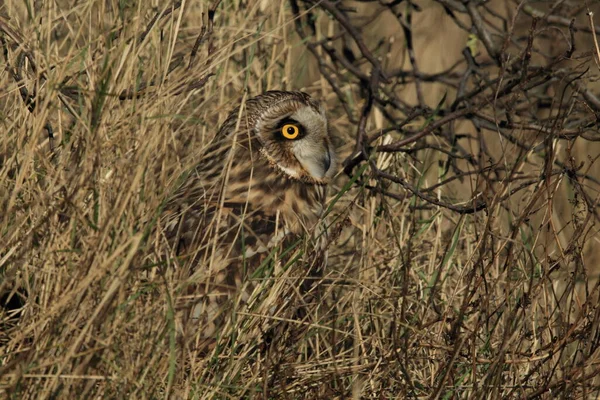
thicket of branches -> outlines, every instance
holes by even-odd
[[[557,140],[571,146],[578,138],[591,142],[598,141],[598,116],[600,101],[588,85],[596,77],[598,49],[592,46],[597,28],[593,23],[584,25],[582,15],[594,16],[584,4],[559,1],[551,9],[537,10],[526,1],[507,3],[508,15],[498,14],[489,2],[437,1],[459,27],[472,35],[462,53],[463,58],[447,70],[429,74],[420,71],[413,44],[412,19],[421,9],[416,3],[401,1],[361,1],[392,13],[404,31],[409,67],[384,68],[385,41],[382,37],[377,48],[368,48],[361,33],[363,27],[373,21],[352,21],[352,8],[326,1],[304,3],[307,10],[315,6],[324,9],[337,23],[341,31],[332,37],[311,41],[310,13],[302,20],[299,2],[291,1],[297,32],[318,60],[321,73],[332,87],[351,122],[358,125],[353,153],[344,162],[345,172],[350,174],[356,165],[379,153],[413,153],[429,149],[439,154],[449,175],[445,181],[426,188],[415,188],[400,177],[387,174],[370,162],[371,171],[379,180],[379,185],[369,189],[396,198],[406,198],[406,193],[387,192],[385,180],[398,183],[407,191],[428,203],[460,213],[473,213],[489,207],[491,201],[501,201],[530,186],[551,180],[552,176],[566,174],[582,185],[599,183],[595,178],[582,172],[584,166],[567,157],[567,164],[556,157]],[[476,176],[487,183],[515,184],[512,190],[496,199],[481,199],[478,192],[454,202],[437,199],[431,193],[449,183],[469,176]],[[514,146],[516,162],[509,167],[498,158],[506,156],[485,141],[492,131]],[[544,162],[540,176],[526,181],[516,173],[522,160],[537,154]],[[355,83],[365,100],[362,110],[351,110],[339,85]],[[448,92],[435,109],[425,102],[423,92],[436,82]],[[383,114],[388,127],[369,134],[364,128],[374,106]],[[404,101],[397,88],[406,85],[416,92],[416,103]],[[391,132],[399,133],[392,142],[378,145],[376,140]],[[591,209],[595,209],[593,196],[582,190],[583,199]],[[418,130],[412,123],[422,119],[428,122]],[[575,32],[580,32],[579,44],[586,47],[577,51]],[[474,55],[480,50],[486,54],[478,61]],[[426,139],[430,135],[439,138],[438,144]],[[472,133],[460,131],[466,125]]]
[[[0,390],[19,398],[105,395],[110,397],[281,398],[597,398],[600,326],[597,232],[600,196],[598,71],[600,51],[594,12],[584,1],[558,0],[549,4],[531,1],[290,0],[278,2],[203,2],[199,16],[188,3],[177,1],[144,13],[139,5],[90,1],[54,20],[50,9],[28,9],[26,19],[0,17],[0,42],[3,60],[0,137],[0,208],[0,293],[4,307],[0,329]],[[278,300],[291,298],[303,266],[265,277],[252,309],[242,309],[220,334],[219,345],[211,354],[196,354],[190,344],[178,342],[173,305],[186,287],[152,256],[160,251],[150,237],[162,202],[181,172],[198,160],[193,153],[214,135],[216,120],[235,102],[268,89],[301,89],[323,99],[342,147],[343,171],[332,186],[330,263],[318,285],[322,298],[297,321],[270,314]],[[268,341],[254,330],[260,320],[271,320],[281,334]],[[435,71],[434,59],[451,57],[450,66]],[[430,51],[435,41],[460,52]],[[434,39],[419,40],[425,31]]]

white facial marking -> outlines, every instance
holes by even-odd
[[[294,178],[298,178],[299,175],[297,171],[293,170],[275,162],[275,161],[267,152],[265,148],[261,148],[260,151],[269,161],[273,165],[277,165],[277,169],[278,168],[288,175]]]
[[[296,178],[298,177],[298,175],[297,171],[294,170],[281,165],[279,165],[279,168],[284,172],[290,176]]]
[[[324,147],[324,143],[319,144],[309,138],[305,138],[295,142],[293,145],[293,150],[294,154],[305,170],[313,177],[319,179],[323,178],[327,173],[325,162],[326,157],[330,157],[328,153],[328,149]]]
[[[290,117],[304,126],[307,131],[313,134],[296,141],[292,145],[294,154],[304,169],[314,178],[321,179],[325,177],[330,169],[334,157],[326,146],[324,139],[327,135],[327,120],[323,111],[317,112],[309,106],[306,106],[301,108],[294,113]]]
[[[326,132],[327,130],[327,120],[325,116],[321,113],[316,112],[314,109],[309,106],[304,106],[296,111],[296,112],[289,117],[301,123],[308,131],[315,132],[319,131]]]

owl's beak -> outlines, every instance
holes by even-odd
[[[322,161],[324,174],[325,176],[328,171],[329,171],[331,164],[331,156],[329,151],[327,150],[325,154],[325,156]]]
[[[309,147],[300,141],[299,141],[294,151],[296,158],[307,172],[314,178],[320,180],[326,177],[333,163],[333,157],[326,143],[320,146],[314,146]]]

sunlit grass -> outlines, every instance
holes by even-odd
[[[550,249],[546,260],[539,255],[543,237],[519,213],[528,205],[501,201],[490,191],[487,211],[463,217],[406,193],[405,199],[391,199],[368,189],[373,183],[369,161],[410,181],[416,187],[445,179],[445,171],[430,153],[379,155],[355,168],[351,178],[340,172],[331,188],[326,220],[329,245],[328,265],[320,277],[309,276],[311,253],[309,239],[299,240],[252,269],[245,284],[255,287],[247,304],[236,298],[228,305],[226,322],[209,346],[194,327],[182,326],[183,310],[178,309],[195,277],[182,269],[161,235],[160,217],[169,195],[201,157],[201,152],[229,111],[243,99],[269,89],[302,89],[324,101],[340,143],[342,159],[352,152],[356,126],[346,120],[341,105],[315,67],[315,61],[295,34],[288,1],[223,1],[216,13],[213,32],[206,37],[192,61],[189,56],[202,27],[208,27],[209,2],[186,2],[174,10],[164,3],[152,9],[142,1],[35,2],[4,5],[0,21],[17,35],[3,35],[8,67],[0,70],[0,236],[0,294],[3,300],[21,299],[0,322],[0,394],[10,398],[360,398],[482,398],[483,386],[493,387],[490,398],[521,397],[549,379],[553,382],[567,375],[576,381],[594,372],[593,363],[580,364],[585,345],[578,337],[594,337],[597,328],[595,276],[586,275],[582,259],[583,239],[570,249]],[[573,200],[574,224],[590,233],[586,240],[598,240],[595,229],[579,215],[585,207]],[[353,82],[341,82],[350,107],[360,109],[364,100]],[[320,36],[334,30],[332,19],[316,10]],[[553,214],[549,199],[530,200],[541,215]],[[18,91],[21,84],[37,98],[30,111]],[[306,279],[316,279],[307,298],[297,287]],[[293,261],[280,266],[274,260],[285,255]],[[573,274],[553,275],[552,266]],[[566,367],[582,365],[579,375]],[[21,83],[10,70],[20,70]],[[373,132],[382,125],[371,120]],[[534,189],[523,198],[535,199]],[[444,100],[442,92],[430,96]]]

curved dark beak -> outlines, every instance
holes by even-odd
[[[328,172],[331,165],[331,156],[329,152],[330,151],[327,151],[324,158],[323,158],[322,162],[324,173],[324,175]]]

